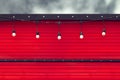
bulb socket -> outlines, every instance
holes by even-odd
[[[36,35],[39,35],[39,32],[36,32]]]

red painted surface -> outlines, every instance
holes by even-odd
[[[15,29],[17,33],[17,37],[13,37],[11,36],[12,28],[12,23],[10,22],[0,22],[0,57],[1,59],[6,58],[67,58],[71,59],[76,58],[94,58],[98,59],[102,58],[107,59],[111,58],[114,59],[119,59],[120,57],[120,22],[108,21],[109,22],[105,22],[106,28],[107,33],[105,37],[101,37],[101,32],[103,28],[103,26],[102,22],[87,22],[83,23],[83,27],[82,30],[85,36],[83,40],[79,39],[80,29],[80,24],[74,24],[76,23],[70,24],[62,24],[60,28],[60,31],[62,35],[62,40],[57,40],[57,36],[58,30],[57,24],[39,24],[39,30],[41,35],[40,39],[36,39],[35,37],[36,29],[36,24],[32,22],[15,22]],[[74,80],[80,79],[85,80],[92,80],[97,79],[101,80],[102,79],[106,80],[106,79],[110,80],[111,79],[113,80],[120,79],[120,63],[0,63],[0,80],[14,80],[12,79],[19,80],[35,80],[42,79],[46,80],[50,79],[54,80],[55,79],[59,80],[63,79]]]
[[[95,79],[102,80],[100,79],[107,80],[120,80],[120,64],[118,63],[106,63],[108,64],[104,63],[0,63],[0,80],[49,80],[47,79],[52,80],[81,80],[79,79],[84,80],[97,80]]]

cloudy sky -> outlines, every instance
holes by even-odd
[[[0,14],[120,14],[120,0],[0,0]]]

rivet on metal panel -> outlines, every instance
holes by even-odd
[[[45,18],[45,16],[42,17]]]
[[[102,19],[104,16],[101,16]]]
[[[31,16],[28,16],[29,19]]]
[[[90,16],[87,15],[86,17],[88,18]]]
[[[15,17],[16,16],[12,16],[13,20]]]
[[[74,18],[74,16],[71,17]]]
[[[60,18],[60,16],[57,16],[57,18]]]
[[[118,18],[118,16],[115,17]]]

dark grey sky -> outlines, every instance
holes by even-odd
[[[0,14],[17,14],[15,13],[20,14],[74,14],[72,13],[79,14],[102,14],[100,13],[105,14],[103,13],[111,14],[111,13],[115,14],[120,13],[119,7],[120,9],[120,7],[118,3],[120,3],[120,0],[0,0]]]

